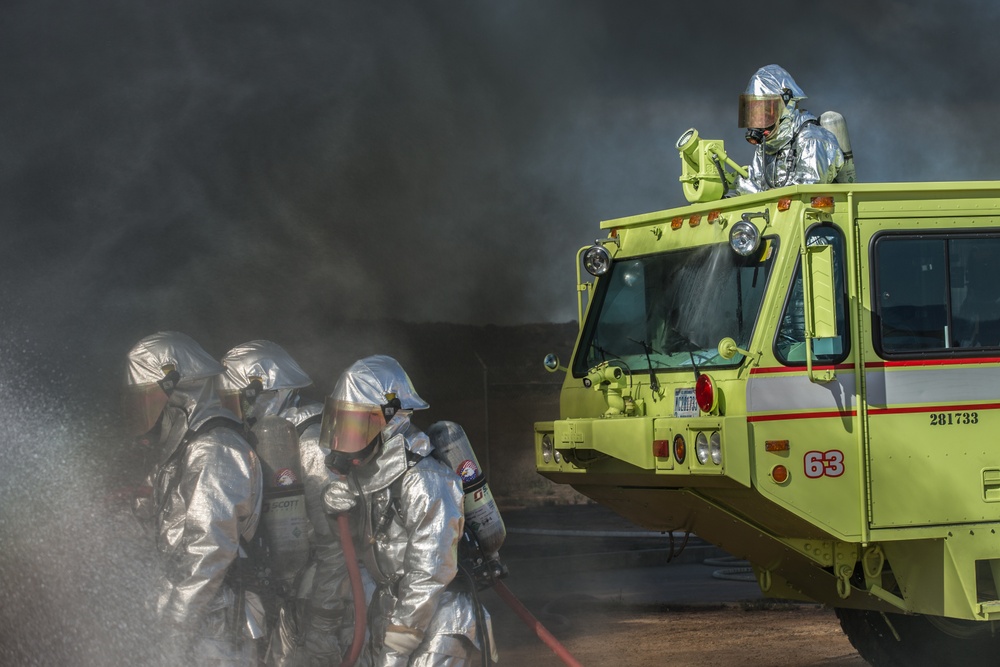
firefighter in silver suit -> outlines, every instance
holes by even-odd
[[[739,97],[739,127],[747,129],[746,140],[757,148],[748,170],[748,178],[738,176],[730,195],[754,193],[788,185],[833,182],[845,161],[844,153],[834,134],[820,125],[815,116],[798,105],[807,97],[788,72],[778,65],[771,64],[761,68],[752,76],[744,94]]]
[[[223,367],[189,336],[168,330],[143,338],[128,352],[124,396],[124,414],[130,433],[149,446],[154,463],[147,479],[149,494],[136,500],[136,514],[152,527],[163,569],[154,597],[163,665],[247,666],[256,660],[255,640],[263,635],[261,600],[241,585],[242,540],[251,539],[260,516],[262,488],[260,463],[244,436],[241,421],[221,405],[215,383]]]
[[[493,655],[488,614],[478,608],[463,577],[459,577],[458,548],[464,525],[462,481],[454,471],[432,456],[432,442],[411,421],[412,411],[428,408],[397,361],[389,356],[377,355],[358,360],[341,375],[325,404],[321,442],[332,450],[327,464],[347,475],[330,484],[324,497],[331,514],[343,513],[356,503],[350,520],[363,522],[366,537],[359,545],[360,555],[377,585],[369,606],[370,640],[367,649],[378,667],[414,667],[477,664],[484,648]]]
[[[221,381],[223,401],[240,415],[249,426],[265,416],[274,415],[286,419],[296,427],[310,529],[311,557],[301,576],[295,600],[287,601],[281,606],[276,626],[272,629],[265,664],[278,667],[314,667],[339,664],[351,641],[353,628],[353,607],[345,560],[336,524],[329,521],[321,497],[332,477],[324,462],[329,452],[320,447],[319,440],[323,405],[300,396],[300,390],[311,385],[312,381],[295,360],[278,344],[264,340],[255,340],[233,348],[221,359],[226,371]]]

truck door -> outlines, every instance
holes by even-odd
[[[801,261],[796,261],[795,269],[777,319],[772,346],[775,364],[753,369],[748,384],[748,419],[752,426],[754,440],[765,449],[754,459],[761,493],[832,534],[851,540],[860,535],[864,525],[864,504],[858,493],[865,476],[856,416],[855,344],[852,339],[853,326],[849,317],[847,243],[842,228],[831,224],[815,224],[806,231],[806,244],[832,246],[834,267],[837,326],[837,336],[812,340],[812,366],[817,373],[832,376],[828,381],[811,381],[807,370],[805,332],[805,298]],[[776,464],[787,466],[789,471],[786,483],[774,483],[773,468]]]
[[[987,221],[922,218],[919,232],[911,220],[858,221],[859,249],[869,267],[862,274],[862,304],[871,314],[862,321],[867,421],[871,528],[882,528],[975,522],[1000,519],[1000,442],[996,437],[1000,416],[1000,229],[987,229]]]

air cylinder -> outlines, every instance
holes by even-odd
[[[838,183],[856,183],[856,174],[852,149],[845,119],[840,113],[833,111],[827,111],[820,115],[819,121],[821,126],[832,132],[836,137],[845,158],[845,163],[834,180]]]
[[[263,496],[261,514],[261,523],[271,556],[272,573],[277,583],[289,586],[309,560],[309,522],[306,510],[305,495],[297,434],[294,426],[284,418],[271,415],[257,421],[252,430],[255,449],[260,459],[263,476]]]
[[[461,477],[465,494],[464,505],[466,526],[470,528],[475,535],[484,554],[489,558],[496,558],[506,536],[506,529],[488,484],[467,436],[461,426],[454,422],[442,421],[434,423],[428,430],[428,435],[434,447],[434,455],[445,463]]]

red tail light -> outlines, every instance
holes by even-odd
[[[667,440],[654,440],[653,442],[652,449],[654,457],[661,458],[665,458],[669,457],[670,442]]]
[[[702,412],[710,413],[716,408],[716,394],[713,380],[706,374],[702,373],[698,377],[696,382],[695,393],[696,400]]]

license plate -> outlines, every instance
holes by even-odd
[[[680,388],[675,389],[674,404],[674,417],[697,417],[700,413],[695,394],[694,388]]]

